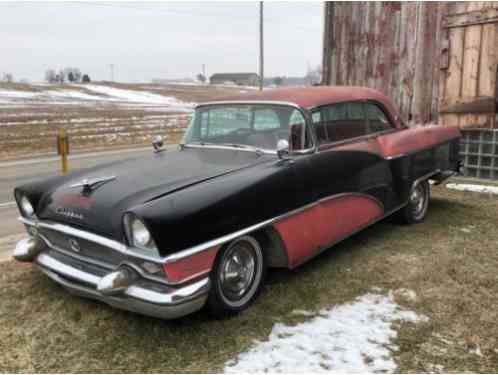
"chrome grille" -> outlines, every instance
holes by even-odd
[[[74,236],[46,228],[40,228],[40,234],[55,248],[75,257],[89,258],[111,266],[116,266],[124,260],[125,256],[114,250],[96,243]]]

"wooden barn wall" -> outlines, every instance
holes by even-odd
[[[484,99],[489,103],[498,96],[498,23],[497,18],[498,2],[327,2],[325,6],[325,19],[323,53],[323,79],[325,84],[370,86],[381,90],[395,101],[404,120],[409,123],[424,123],[437,122],[464,127],[494,127],[496,122],[492,114],[459,113],[455,114],[445,108],[454,108],[455,104],[474,103],[478,99]],[[447,27],[447,20],[474,20],[467,25]],[[489,16],[485,22],[475,22],[476,17],[485,13]],[[442,110],[443,116],[437,116]]]
[[[324,63],[324,84],[341,85],[357,85],[377,88],[392,98],[399,108],[402,118],[408,122],[421,122],[425,123],[437,121],[438,107],[440,42],[442,17],[446,14],[450,4],[441,2],[330,2],[325,5]]]
[[[498,2],[477,2],[460,2],[452,4],[443,26],[447,42],[447,54],[442,54],[439,99],[440,124],[448,125],[457,125],[463,128],[495,128],[497,120],[498,94]]]

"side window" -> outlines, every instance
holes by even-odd
[[[278,129],[281,127],[279,118],[277,114],[274,110],[268,109],[261,110],[256,110],[254,113],[254,130],[265,130]]]
[[[389,120],[383,111],[376,105],[372,103],[365,103],[365,111],[366,117],[369,127],[369,133],[374,133],[392,129],[393,127]]]
[[[313,113],[312,120],[319,144],[324,144],[336,142],[359,137],[368,134],[367,124],[365,120],[364,105],[360,102],[352,102],[350,103],[342,103],[321,107],[318,111]],[[314,115],[319,112],[321,116]]]

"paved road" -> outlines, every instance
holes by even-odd
[[[0,163],[0,260],[5,258],[12,250],[12,244],[21,236],[24,231],[23,227],[17,220],[18,214],[17,207],[13,198],[13,188],[16,186],[52,176],[60,173],[60,159],[55,157],[42,158],[18,161]],[[152,152],[151,146],[146,148],[119,150],[75,155],[69,157],[69,166],[70,170],[75,170],[94,166],[102,163],[121,159],[125,157],[138,157]]]

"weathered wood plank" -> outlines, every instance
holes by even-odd
[[[462,80],[461,97],[473,97],[477,96],[478,88],[480,49],[482,25],[464,26],[465,33],[464,44],[464,55],[462,73]],[[460,120],[460,125],[462,128],[475,126],[482,121],[477,115],[471,114],[462,114]],[[467,11],[475,11],[481,9],[482,5],[480,2],[468,2]]]
[[[497,99],[493,96],[479,97],[471,96],[473,97],[462,97],[457,99],[453,98],[449,98],[441,101],[439,112],[442,113],[460,113],[464,114],[473,113],[471,114],[480,113],[494,113],[495,111]]]
[[[431,112],[431,118],[434,122],[438,122],[439,112],[439,97],[444,97],[444,86],[445,71],[442,72],[440,64],[438,64],[436,59],[433,65],[432,74],[433,85],[432,89]],[[442,2],[438,2],[436,18],[436,43],[434,48],[442,52],[442,46],[446,44],[446,50],[447,66],[449,65],[447,31],[441,28],[443,16],[447,11],[447,3]],[[441,89],[443,93],[440,95]]]
[[[492,24],[482,25],[482,35],[481,52],[478,87],[478,95],[480,96],[493,95],[495,89],[497,65],[498,63],[498,38],[497,31],[498,25]]]
[[[461,96],[481,96],[496,84],[496,77],[493,73],[493,61],[497,61],[496,50],[496,39],[497,29],[479,24],[470,26],[442,28],[442,16],[460,14],[479,11],[482,16],[482,8],[498,7],[498,2],[481,2],[419,3],[415,2],[397,3],[367,2],[355,3],[334,2],[334,16],[329,16],[329,33],[333,34],[329,43],[330,59],[323,58],[324,64],[328,63],[329,83],[363,85],[380,89],[390,96],[398,106],[403,119],[420,122],[435,121],[441,100],[451,98],[458,100]],[[446,124],[482,123],[481,119],[473,113],[463,113],[460,120],[457,114],[443,112],[439,122]],[[448,52],[447,59],[442,57]]]
[[[482,9],[486,6],[481,3],[483,2],[470,2],[473,3],[479,3],[474,7],[479,7],[480,9],[458,14],[454,14],[447,17],[444,22],[443,27],[447,28],[460,27],[492,23],[498,23],[498,8],[494,7]]]

